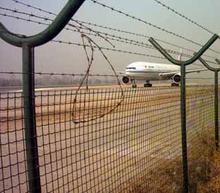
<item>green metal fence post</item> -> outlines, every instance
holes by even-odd
[[[216,142],[217,146],[216,146],[218,149],[219,145],[219,95],[218,80],[220,68],[218,68],[217,70],[216,68],[215,81],[215,118],[216,134]],[[217,58],[215,61],[219,64],[220,64],[220,62]]]
[[[33,36],[25,37],[27,36],[12,33],[6,29],[6,27],[0,22],[0,37],[4,40],[10,44],[18,47],[22,47],[23,55],[23,64],[22,68],[23,74],[23,82],[24,112],[25,132],[25,136],[26,150],[28,174],[29,192],[32,193],[40,193],[41,191],[40,177],[39,164],[38,150],[37,141],[36,118],[35,113],[35,96],[34,73],[34,47],[39,46],[46,43],[58,35],[65,26],[80,7],[85,0],[69,0],[61,11],[54,20],[50,26],[40,33]]]
[[[149,40],[152,45],[167,59],[172,63],[181,67],[181,124],[182,144],[182,154],[183,174],[183,193],[188,193],[189,191],[189,186],[188,171],[188,167],[187,148],[187,140],[186,121],[186,96],[185,92],[186,88],[185,81],[185,69],[186,65],[192,64],[195,61],[215,42],[218,38],[219,36],[215,33],[209,40],[193,57],[188,60],[184,61],[177,60],[173,58],[170,54],[168,54],[166,50],[159,45],[152,37]]]
[[[181,128],[182,144],[182,148],[183,172],[183,186],[184,192],[188,193],[188,186],[189,182],[188,175],[188,160],[187,155],[188,157],[187,150],[187,139],[186,122],[186,92],[185,75],[186,74],[185,72],[186,66],[183,64],[182,63],[180,67],[181,69],[181,124],[182,130]]]
[[[22,48],[23,60],[23,64],[22,68],[23,74],[23,89],[24,111],[24,119],[25,125],[26,151],[28,172],[29,186],[29,191],[32,193],[39,193],[41,192],[40,183],[39,162],[38,155],[37,134],[36,127],[35,104],[34,79],[34,48],[30,47],[30,46],[25,44]]]

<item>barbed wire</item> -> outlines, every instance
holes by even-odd
[[[155,49],[152,45],[142,42],[126,38],[110,34],[104,32],[96,31],[97,33],[93,33],[91,33],[83,31],[84,34],[90,35],[98,37],[101,37],[97,34],[98,33],[103,35],[107,36],[107,39],[116,41],[120,42],[134,45],[145,48]],[[29,18],[29,19],[24,18],[17,16],[11,15],[4,13],[0,13],[1,16],[9,17],[12,18],[25,21],[40,24],[49,26],[48,25],[50,24],[42,22],[33,20]],[[0,7],[0,9],[6,9],[4,10],[15,12],[13,13],[25,14],[25,15],[37,18],[49,21],[53,21],[51,19],[43,17],[39,17],[36,15],[22,12],[15,10],[7,9]],[[65,27],[65,30],[68,30],[74,32],[81,32],[78,30],[74,30],[67,27]],[[176,54],[179,54],[179,52],[167,49],[168,52]],[[79,27],[77,28],[84,29],[86,28]],[[73,25],[71,24],[67,24],[71,26]],[[74,27],[76,27],[75,25]]]
[[[147,46],[149,45],[147,45],[145,46],[143,43],[135,41],[136,40],[129,40],[125,38],[115,39],[117,38],[108,37],[109,40],[113,40],[119,42],[133,45],[144,48],[152,48]],[[23,18],[18,16],[15,16],[4,13],[0,13],[1,16],[4,16],[16,19],[25,21],[38,24],[43,25],[44,25],[48,26],[49,24],[37,21],[30,19]],[[78,32],[78,30],[74,30],[67,27],[64,29],[67,30],[74,32]],[[97,34],[87,33],[89,32],[82,32],[85,34],[89,35],[98,36]],[[112,35],[115,37],[117,36]]]
[[[89,77],[90,69],[94,60],[94,49],[91,41],[88,36],[82,34],[81,36],[83,44],[84,45],[83,48],[85,52],[86,58],[88,63],[88,67],[86,71],[86,73],[82,81],[81,82],[80,86],[78,88],[77,92],[78,92],[83,84],[84,80],[86,81],[86,89],[88,89],[88,85]],[[90,46],[91,52],[91,56],[89,56],[85,42],[85,39],[89,41],[88,42]]]
[[[40,7],[33,6],[29,4],[16,0],[11,0],[14,2],[18,4],[20,4],[29,8],[30,8],[46,13],[53,16],[57,16],[58,15],[54,13],[46,10],[44,9],[38,8]],[[97,34],[108,42],[108,40],[107,40],[100,34],[94,30],[90,28],[89,27],[84,25],[85,24],[79,24],[82,26],[86,29],[90,30],[91,31],[92,31]],[[78,25],[79,23],[78,21],[74,21],[71,17],[70,21],[73,21],[77,23]],[[71,24],[69,23],[68,23],[69,25]],[[72,23],[71,25],[73,25]]]
[[[53,20],[49,18],[41,16],[37,16],[34,14],[33,13],[29,13],[17,10],[18,9],[12,9],[4,7],[0,7],[1,10],[9,11],[15,13],[26,15],[32,17],[37,17],[35,18],[41,19],[47,21],[51,21],[52,23]]]
[[[98,33],[91,34],[93,33],[83,32],[84,33],[88,34],[86,35],[100,36],[100,34],[102,34],[109,37],[107,38],[112,40],[119,41],[123,43],[130,43],[134,45],[141,46],[146,48],[155,49],[152,45],[142,42],[126,38],[118,36],[111,34],[105,33],[107,32],[95,31]],[[28,16],[33,17],[47,21],[52,21],[52,19],[45,17],[39,16],[32,13],[22,12],[20,11],[7,8],[0,7],[0,9],[8,11],[15,13],[22,14]],[[17,16],[10,15],[5,13],[3,14],[0,13],[0,15],[13,18],[22,20],[39,24],[48,25],[50,25],[49,24],[24,18]],[[171,53],[180,54],[180,53],[176,51],[166,49]],[[88,30],[93,32],[93,30],[79,26],[76,28],[84,29]],[[69,28],[64,28],[67,30],[69,30],[75,32],[81,32],[78,30],[73,30]],[[75,28],[77,27],[71,24],[67,24]],[[118,39],[113,39],[116,38]],[[125,41],[122,41],[123,40]]]
[[[88,25],[102,28],[114,31],[125,33],[132,35],[133,35],[146,38],[150,38],[151,37],[143,34],[141,34],[127,31],[114,28],[106,26],[96,24],[89,22],[87,22],[75,19],[71,19],[71,21],[74,21],[82,25],[82,24],[86,24]],[[46,13],[50,15],[56,16],[56,14],[41,8],[34,6],[31,5],[26,3],[21,2],[17,0],[11,0],[14,1],[16,3],[20,4],[29,8],[30,8]],[[173,46],[190,51],[195,52],[195,50],[192,50],[187,48],[181,47],[177,45],[173,44],[169,42],[168,42],[158,39],[155,40],[159,40],[159,41],[169,45]]]
[[[138,37],[149,38],[151,37],[144,34],[136,33],[128,31],[115,28],[107,26],[95,24],[96,23],[87,22],[80,20],[73,19],[74,21],[78,21],[82,23],[96,27],[99,27],[104,29],[108,29],[108,30],[117,32],[124,33],[131,35],[137,36]],[[196,51],[192,49],[187,48],[171,43],[157,38],[153,38],[156,40],[165,44],[176,47],[177,48],[195,53]],[[211,59],[216,59],[216,57],[204,54],[203,55],[204,57],[213,58]],[[177,53],[180,54],[180,52]],[[185,55],[188,56],[190,55]]]
[[[93,33],[83,32],[84,34],[91,35],[95,36],[100,37],[100,34],[107,36],[107,40],[108,39],[120,42],[134,45],[155,50],[155,49],[152,45],[142,42],[131,39],[126,38],[118,36],[104,32],[98,31],[96,29],[96,33]],[[36,15],[36,14],[24,12],[7,8],[0,7],[0,9],[8,11],[15,13],[24,15],[40,19],[47,21],[53,21],[53,20],[49,18]],[[32,20],[30,18],[28,19],[20,17],[7,14],[6,13],[2,14],[0,12],[0,15],[22,20],[39,24],[48,25],[50,24]],[[77,26],[77,27],[69,23],[68,25],[74,27],[74,28],[78,28],[88,30],[93,32],[94,31],[89,28],[85,28],[80,26]],[[169,53],[178,54],[180,54],[181,53],[170,49],[166,49]],[[67,27],[64,29],[69,30],[75,32],[81,32],[79,29],[75,30],[70,29],[70,28]],[[190,57],[192,56],[182,53],[186,56]],[[81,25],[80,23],[79,25]]]
[[[75,123],[82,123],[97,119],[102,117],[110,113],[120,106],[124,99],[124,94],[123,90],[121,86],[121,83],[115,70],[113,66],[108,58],[105,54],[103,50],[107,50],[120,52],[127,53],[136,53],[134,52],[126,51],[113,48],[109,48],[101,46],[100,46],[88,36],[84,34],[80,27],[73,24],[69,24],[70,26],[75,28],[79,33],[81,33],[82,40],[82,44],[79,43],[67,42],[68,45],[75,45],[82,46],[85,52],[88,64],[88,66],[85,74],[78,87],[72,101],[72,95],[71,96],[72,105],[71,108],[72,121]],[[120,100],[115,104],[110,107],[107,111],[98,113],[97,112],[93,114],[93,113],[89,114],[89,116],[83,116],[83,118],[77,114],[76,106],[79,92],[85,80],[86,82],[86,87],[88,90],[88,78],[90,74],[90,70],[94,59],[94,49],[97,49],[101,54],[107,62],[113,72],[118,84],[121,90],[121,97],[119,97]],[[87,27],[87,26],[77,23],[81,26],[88,30],[93,32],[97,35],[102,38],[106,41],[113,46],[114,45],[110,42],[109,42],[108,38],[103,37],[100,33],[93,30],[93,29]],[[51,21],[51,19],[45,17],[39,16],[38,15],[37,19],[42,19],[46,21]],[[19,11],[20,14],[25,14],[31,17],[35,17],[35,15],[24,12]],[[53,42],[64,43],[66,43],[66,42],[65,42],[61,40],[53,40]],[[89,56],[87,49],[87,48],[91,49],[91,55]],[[150,56],[152,57],[153,55],[144,54],[144,55],[149,57]],[[15,13],[18,13],[18,10],[14,10]],[[87,43],[86,45],[84,40],[87,40],[88,44]],[[83,102],[85,105],[85,99]],[[47,12],[51,14],[53,13],[49,12]],[[122,39],[121,37],[118,39]],[[9,10],[8,7],[7,10]]]
[[[82,42],[81,46],[82,46],[85,52],[88,63],[88,66],[85,74],[80,82],[79,86],[78,86],[72,102],[71,110],[72,120],[75,124],[82,123],[98,119],[110,113],[120,106],[124,99],[124,92],[122,88],[121,83],[113,66],[108,58],[103,51],[103,47],[101,47],[94,41],[88,36],[83,33],[77,26],[70,24],[68,24],[72,27],[76,28],[76,29],[80,34],[81,32]],[[108,111],[98,114],[96,112],[94,116],[92,113],[87,117],[82,117],[77,118],[76,108],[77,100],[79,92],[85,80],[86,82],[86,89],[88,89],[88,78],[90,74],[90,70],[94,59],[94,47],[98,49],[99,50],[101,54],[107,62],[113,72],[118,84],[121,91],[121,96],[119,102],[111,107]],[[82,24],[81,26],[82,26],[86,29],[95,33],[109,43],[114,47],[112,43],[110,42],[104,37],[97,32],[87,27]],[[87,48],[91,48],[91,56],[88,55]],[[85,42],[85,38],[88,41],[89,45],[87,44],[86,46]],[[35,17],[35,15],[31,14],[27,14],[31,17]],[[20,13],[25,14],[24,12],[20,12]],[[38,17],[38,18],[43,19],[42,17]],[[72,94],[71,96],[71,102],[72,100]],[[61,43],[61,41],[58,42]]]
[[[73,29],[66,27],[65,30],[68,30],[73,32],[77,32],[81,33],[98,37],[100,37],[99,35],[100,33],[108,37],[103,37],[108,40],[112,40],[120,42],[137,46],[144,48],[155,49],[152,45],[146,44],[146,43],[130,39],[114,35],[109,34],[104,32],[97,31],[97,33],[93,33],[83,32],[78,29]],[[0,15],[13,18],[16,19],[34,23],[44,25],[48,25],[50,24],[38,21],[33,20],[29,18],[30,19],[23,18],[18,16],[10,15],[5,13],[1,14],[0,12]],[[17,11],[19,10],[14,10],[0,7],[0,9],[1,9],[13,12],[33,17],[47,21],[52,21],[52,19],[44,17],[38,17],[37,15],[23,12]],[[180,52],[170,49],[166,49],[168,52],[179,56]],[[182,55],[186,57],[192,57],[191,55],[183,53]],[[68,24],[71,26],[77,28],[81,28],[82,30],[82,27],[77,27],[72,25],[72,24]],[[216,64],[215,62],[205,60],[208,62]],[[199,65],[198,63],[197,65]]]
[[[203,46],[202,44],[185,37],[181,35],[166,29],[162,27],[158,26],[154,24],[139,18],[135,16],[129,14],[123,11],[117,9],[113,7],[107,5],[98,1],[94,0],[89,0],[92,2],[103,7],[115,12],[119,14],[123,15],[136,21],[142,22],[143,23],[147,25],[162,31],[179,38],[189,42],[193,44],[201,47]],[[210,48],[208,49],[211,50],[211,51],[217,53],[215,54],[220,54],[220,52],[217,51]]]
[[[130,39],[114,35],[104,32],[99,31],[95,31],[85,26],[76,26],[72,24],[69,23],[68,25],[77,29],[73,29],[66,27],[65,30],[68,30],[73,32],[77,32],[89,35],[94,35],[92,36],[100,37],[112,45],[109,39],[112,40],[128,44],[135,45],[141,47],[152,49],[156,49],[151,45],[147,44],[146,43]],[[41,19],[45,21],[53,21],[52,19],[45,17],[36,15],[36,14],[24,12],[17,10],[8,8],[0,7],[0,9],[8,11],[19,14],[22,14],[27,16],[36,18]],[[48,23],[44,23],[42,22],[31,20],[30,18],[28,19],[20,17],[7,14],[6,13],[2,14],[0,12],[0,15],[9,17],[22,20],[29,22],[45,25],[49,25]],[[176,54],[176,55],[180,54],[180,52],[170,49],[166,49],[169,53]],[[90,31],[94,33],[83,32],[78,29],[85,29]],[[192,57],[192,55],[187,54],[183,53],[182,55],[186,57]],[[216,62],[210,61],[206,59],[206,61],[213,64],[217,64]],[[100,34],[107,36],[108,37],[104,37],[101,35]],[[128,53],[128,51],[123,52],[126,53]],[[106,49],[108,48],[103,48]],[[195,64],[198,65],[200,64]]]
[[[100,47],[104,50],[116,52],[122,53],[135,55],[148,57],[153,58],[161,59],[166,60],[163,56],[159,56],[148,54],[136,52],[129,51],[127,50],[118,49],[114,48],[102,47]],[[84,45],[76,42],[66,41],[60,40],[56,39],[58,40],[52,40],[52,42],[54,42],[64,44],[71,45],[80,46],[84,46]],[[192,65],[202,66],[201,65],[201,64],[193,63]],[[217,64],[211,61],[206,60],[207,62]],[[89,45],[85,45],[85,46],[89,47]],[[97,47],[95,46],[93,47],[97,49]]]
[[[116,51],[124,53],[128,53],[137,55],[148,56],[152,56],[153,58],[153,55],[144,54],[140,53],[134,52],[123,50],[110,48],[104,47],[102,47],[102,49],[112,51]],[[16,19],[20,19],[26,21],[36,23],[38,24],[49,25],[49,24],[37,21],[36,21],[29,19],[21,18],[23,17],[14,16],[6,14],[1,14],[0,12],[0,15],[5,16],[11,17]],[[80,43],[70,42],[59,40],[52,40],[52,42],[54,42],[66,44],[81,46],[83,47],[84,45]],[[18,13],[26,14],[28,16],[37,17],[36,15],[27,13],[23,13],[18,11],[7,9],[9,10]],[[73,30],[69,28],[65,28],[68,30],[70,30],[74,32],[78,32],[78,30]],[[40,18],[44,20],[50,21],[50,19],[48,18],[44,19],[44,17]],[[162,57],[156,57],[162,59],[164,58]],[[102,33],[108,35],[110,34],[104,33]],[[113,37],[117,37],[115,36],[113,35]],[[86,45],[87,47],[89,46],[87,45]],[[2,8],[1,6],[0,9]],[[120,38],[122,39],[121,36]],[[129,39],[124,39],[127,40]],[[133,41],[132,39],[131,41]],[[138,43],[140,43],[139,41]],[[137,44],[137,41],[136,42]]]
[[[150,57],[160,59],[165,59],[165,58],[158,56],[141,53],[128,51],[126,50],[115,49],[104,47],[101,48],[109,51],[113,51],[127,54],[131,54],[136,55]],[[0,15],[9,17],[14,18],[16,19],[30,22],[43,25],[49,25],[49,24],[33,20],[11,15],[5,13],[3,14],[0,13]],[[84,45],[79,43],[73,42],[69,42],[61,40],[51,40],[51,42],[67,44],[72,45],[84,47],[82,46],[87,46],[89,45]],[[128,42],[121,40],[116,39],[108,37],[108,39],[130,44],[140,46],[146,48],[151,48],[146,46],[133,43],[128,41]],[[174,54],[178,54],[180,53],[172,50],[166,50],[169,52]],[[66,27],[65,29],[68,30],[75,32],[78,32],[78,30],[74,30]],[[86,33],[88,32],[83,32],[83,33],[91,35],[95,35],[97,34]],[[191,57],[191,55],[183,54],[183,56],[190,57]],[[194,63],[194,65],[200,66],[202,65],[198,64]],[[217,63],[212,62],[215,64]],[[155,49],[156,48],[152,48],[153,49]],[[132,41],[134,40],[129,40]],[[206,61],[208,62],[207,59]],[[117,37],[116,35],[115,37]],[[140,43],[139,41],[138,43]],[[211,62],[210,60],[209,62]]]
[[[84,77],[85,75],[85,73],[78,74],[72,73],[66,73],[50,72],[41,72],[27,73],[16,71],[0,71],[0,74],[17,75],[30,74],[42,76],[63,76],[80,77]],[[91,74],[90,72],[89,76],[94,77],[110,77],[114,78],[115,76],[115,74]],[[212,79],[214,78],[200,77],[186,77],[186,79]],[[120,77],[124,76],[124,74],[117,74],[118,77]],[[209,70],[208,72],[210,72]]]
[[[97,31],[97,32],[106,36],[107,36],[107,39],[114,40],[120,42],[129,44],[134,45],[145,48],[147,48],[155,50],[157,49],[153,46],[149,44],[139,41],[138,41],[131,39],[115,35],[100,31]],[[169,53],[170,53],[178,55],[182,54],[183,56],[187,57],[191,57],[193,56],[188,54],[182,53],[181,53],[177,51],[170,49],[164,49]],[[87,34],[94,35],[96,34],[87,33]],[[84,33],[86,33],[85,31]],[[115,39],[116,38],[118,39]]]
[[[75,20],[73,21],[80,21],[82,23],[86,23],[84,24],[90,25],[96,27],[102,28],[104,29],[108,29],[108,30],[122,33],[126,33],[127,34],[136,36],[145,38],[149,38],[151,37],[144,34],[136,33],[128,31],[115,28],[107,26],[95,24],[96,23],[87,22],[80,20],[73,19]],[[169,42],[167,42],[163,40],[155,38],[157,40],[163,43],[179,48],[181,48],[181,49],[193,52],[195,52],[195,50],[193,50],[179,46],[175,44],[173,44]],[[212,57],[211,55],[210,57]]]
[[[160,59],[165,59],[165,58],[158,56],[141,53],[128,51],[126,50],[115,49],[104,47],[102,47],[102,49],[110,51],[113,51],[127,54],[131,54],[136,55],[143,56]],[[24,18],[16,16],[5,14],[6,13],[2,14],[0,12],[0,15],[9,17],[26,21],[38,24],[45,25],[49,25],[49,24]],[[138,44],[139,42],[136,44],[132,42],[132,41],[136,42],[133,40],[125,41],[108,37],[108,39],[118,41],[124,43],[135,45],[141,47],[153,49],[156,49],[147,45],[145,45],[141,42],[142,45]],[[83,47],[85,45],[78,43],[74,42],[70,42],[59,40],[52,40],[52,42],[67,44],[72,45],[79,46]],[[180,53],[173,50],[169,50],[167,49],[168,52],[178,55]],[[65,29],[74,32],[78,32],[78,30],[74,30],[66,27]],[[97,36],[96,34],[86,33],[88,32],[82,32],[89,35],[93,35]],[[217,63],[210,61],[206,59],[206,61],[210,63],[217,64]],[[191,57],[191,55],[183,54],[183,56],[187,57]],[[200,66],[202,65],[195,63],[192,65]],[[116,36],[112,35],[115,37],[118,37]],[[127,39],[125,38],[124,38],[125,40]],[[119,38],[121,38],[120,36]],[[88,46],[87,44],[86,46]]]
[[[16,9],[12,9],[3,7],[0,7],[0,10],[8,11],[16,14],[24,15],[30,17],[32,17],[43,20],[44,21],[48,21],[52,22],[53,20],[54,19],[49,19],[51,18],[41,16],[31,13],[20,11]],[[27,18],[29,19],[21,17],[20,16],[10,15],[6,13],[0,13],[3,16],[9,17],[22,20],[25,21],[39,24],[46,25],[50,25],[49,23],[45,23],[41,21],[31,20],[33,19]],[[81,27],[74,25],[70,23],[68,23],[68,25],[75,28],[75,30],[71,29],[72,28],[65,27],[65,30],[69,30],[75,32],[80,32],[79,29],[80,27],[81,29]]]
[[[88,22],[78,20],[74,19],[71,19],[71,21],[73,21],[81,25],[85,24],[93,26],[100,27],[111,30],[119,32],[126,33],[131,35],[135,35],[136,36],[149,38],[151,36],[148,36],[141,34],[130,32],[123,30],[113,28],[99,25]],[[46,10],[29,4],[16,0],[11,0],[14,2],[18,4],[20,4],[29,8],[30,8],[46,13],[50,15],[56,16],[56,14]],[[156,38],[155,39],[166,44],[176,47],[193,52],[194,54],[195,50],[193,50],[179,46],[175,44],[169,42]],[[215,58],[212,56],[211,56],[204,54],[205,57]],[[208,49],[214,52],[218,52],[210,48]],[[87,25],[86,27],[89,29]],[[201,43],[200,46],[202,46]],[[220,53],[219,51],[218,53]]]
[[[50,15],[56,16],[56,14],[52,12],[48,11],[44,9],[42,9],[38,7],[25,3],[17,0],[11,0],[14,2],[18,4],[20,4],[29,8],[32,8],[42,12],[44,12]]]
[[[165,59],[164,57],[160,56],[158,56],[147,54],[137,52],[133,52],[131,51],[118,49],[106,47],[101,47],[101,49],[109,51],[112,51],[122,53],[136,55],[140,56],[144,56],[154,58],[161,59]],[[84,46],[83,44],[75,42],[67,41],[60,40],[56,39],[57,40],[52,40],[52,42],[54,42],[64,44],[71,45],[80,46]],[[94,46],[95,49],[98,49],[96,48],[98,47]],[[84,45],[88,47],[90,46],[88,45]]]
[[[35,72],[32,74],[39,75],[55,76],[74,76],[72,77],[78,76],[80,77],[86,75],[82,73],[76,74],[78,73],[67,73],[51,72]],[[19,75],[26,74],[30,74],[32,73],[27,73],[15,71],[0,71],[0,74],[6,74]],[[99,77],[113,77],[116,75],[111,74],[113,75],[109,74],[90,74],[90,76]],[[123,75],[117,74],[118,77],[119,75],[119,77]]]
[[[3,16],[15,19],[20,20],[26,21],[29,22],[38,24],[43,25],[49,26],[48,25],[50,24],[42,22],[33,20],[31,19],[23,18],[19,16],[16,16],[5,13],[0,13],[1,16]],[[68,27],[67,30],[70,30]]]
[[[82,24],[80,24],[80,26],[77,26],[69,22],[68,25],[75,28],[77,30],[73,30],[67,27],[65,27],[66,30],[70,30],[70,31],[82,33],[83,32],[79,29],[86,29],[93,32],[98,36],[103,39],[107,42],[111,44],[112,45],[109,41],[98,32],[90,28],[89,27]],[[19,11],[15,9],[14,10],[9,8],[0,7],[0,9],[8,11],[15,13],[22,14],[31,17],[33,17],[47,21],[49,21],[53,22],[53,19],[51,19],[47,17],[39,16],[35,14],[31,13],[23,12],[24,11]],[[50,15],[56,16],[56,14],[51,12],[49,12],[45,10],[38,8],[39,10],[44,12],[47,13],[52,14]],[[20,3],[29,7],[31,7],[33,6],[20,2],[19,3]],[[22,20],[28,21],[32,21],[29,19],[19,18]],[[42,24],[39,22],[38,22],[32,20],[34,24],[35,23]],[[8,14],[4,14],[5,17]],[[78,24],[79,24],[76,20],[75,22]],[[13,17],[14,16],[10,16],[12,19]],[[18,17],[15,17],[13,18],[17,18],[18,20]],[[45,25],[45,23],[42,23],[43,24]],[[18,1],[16,1],[17,3],[18,3]],[[73,19],[70,20],[73,21]],[[81,25],[83,27],[80,27]],[[15,0],[11,0],[13,1]],[[49,25],[48,23],[47,25]]]
[[[193,24],[207,32],[211,34],[216,34],[210,30],[209,29],[194,21],[188,17],[184,15],[176,10],[158,0],[152,0],[154,1],[158,4],[166,8],[170,11],[171,11],[177,15],[183,18],[189,22]]]
[[[88,67],[85,75],[80,83],[80,84],[76,91],[73,101],[72,100],[72,95],[71,98],[72,103],[71,110],[72,119],[75,124],[82,123],[94,120],[98,118],[100,118],[110,113],[116,109],[118,107],[119,107],[124,100],[124,91],[123,91],[121,83],[114,68],[114,67],[107,56],[103,51],[101,47],[89,37],[85,35],[81,34],[83,44],[83,48],[85,52],[87,61],[88,63]],[[118,102],[110,107],[106,112],[95,113],[95,115],[83,116],[83,118],[77,115],[77,100],[79,93],[80,90],[85,80],[86,84],[86,88],[88,91],[88,79],[90,71],[94,58],[94,46],[99,50],[101,54],[104,58],[110,67],[114,74],[116,78],[118,86],[119,86],[121,95]],[[91,51],[91,54],[89,55],[87,48],[89,47]],[[86,46],[85,41],[86,40],[87,40],[89,44],[89,45]]]
[[[153,57],[151,58],[165,59],[165,58],[158,56],[151,55],[142,53],[127,51],[128,50],[123,50],[111,48],[105,47],[100,47],[105,50],[118,52],[123,53],[137,55],[142,56]],[[73,42],[60,40],[51,40],[51,42],[59,43],[68,45],[72,45],[84,47],[84,46],[89,47],[89,45],[84,45],[80,43]],[[28,19],[27,21],[30,21],[36,23],[41,24],[43,23],[39,22]],[[12,17],[18,18],[19,17],[13,16],[9,16]],[[95,46],[93,47],[97,49],[97,47]],[[0,14],[1,15],[6,15],[4,14]],[[45,25],[47,25],[46,23]]]

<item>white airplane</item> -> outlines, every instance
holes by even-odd
[[[171,80],[171,86],[179,86],[179,85],[181,79],[180,66],[175,65],[171,64],[158,63],[142,62],[136,62],[129,64],[126,68],[126,70],[124,76],[123,74],[122,81],[123,83],[128,84],[130,80],[133,88],[136,88],[137,86],[135,82],[135,80],[145,80],[146,82],[143,87],[150,87],[153,85],[149,82],[152,80]],[[186,71],[186,73],[190,73],[204,71],[208,69],[196,69],[194,70],[190,70]]]

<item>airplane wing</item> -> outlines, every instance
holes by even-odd
[[[165,78],[170,78],[175,75],[178,74],[176,75],[180,75],[180,72],[178,71],[174,71],[174,72],[160,73],[159,76]],[[206,71],[208,70],[204,68],[202,69],[194,69],[188,70],[187,69],[186,74],[190,73],[194,73],[197,72],[198,73],[202,71]]]
[[[117,75],[121,76],[126,75],[125,71],[117,71]]]
[[[187,75],[189,73],[196,73],[194,72],[200,73],[202,71],[207,71],[209,69],[204,68],[202,69],[196,69],[188,70],[186,71]]]

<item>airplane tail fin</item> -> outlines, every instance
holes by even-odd
[[[183,59],[182,58],[183,53],[183,49],[180,49],[179,56],[176,58],[179,60]]]

